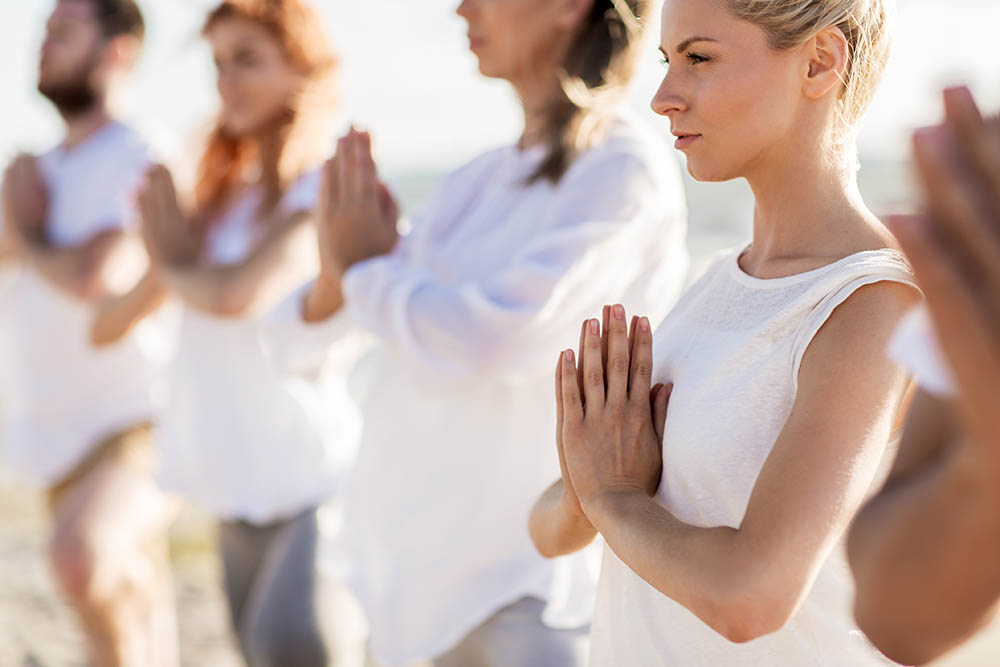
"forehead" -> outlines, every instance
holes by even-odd
[[[210,27],[205,36],[215,49],[256,48],[280,48],[277,39],[265,26],[258,22],[244,17],[230,17],[220,20]]]
[[[661,47],[665,50],[672,50],[679,44],[694,37],[702,37],[721,42],[745,38],[748,31],[754,32],[756,27],[732,14],[725,0],[664,0],[661,17]]]
[[[50,21],[54,21],[64,23],[91,24],[96,22],[95,8],[94,3],[87,0],[59,0],[50,16]]]

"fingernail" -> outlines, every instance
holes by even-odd
[[[600,324],[597,319],[591,319],[590,322],[590,327],[591,333],[595,335],[599,335],[600,331]]]
[[[574,354],[573,350],[569,349],[571,350],[566,350],[565,355],[566,360],[571,363],[574,361]]]
[[[625,316],[625,311],[622,305],[615,305],[613,309],[614,315],[617,320],[624,320]]]
[[[650,323],[647,317],[643,317],[640,321],[640,327],[641,331],[645,332],[649,332],[651,328]]]

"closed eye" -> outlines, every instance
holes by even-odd
[[[709,61],[709,58],[698,54],[689,52],[686,57],[691,64],[698,64],[703,63]]]

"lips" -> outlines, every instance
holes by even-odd
[[[483,39],[469,35],[468,37],[471,50],[476,50],[482,48],[484,41]]]
[[[682,132],[675,132],[672,133],[677,137],[675,144],[675,148],[679,150],[683,150],[691,145],[703,136],[699,134],[690,134]]]

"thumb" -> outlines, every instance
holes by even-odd
[[[378,185],[379,204],[388,223],[395,225],[398,220],[399,215],[398,206],[392,193],[386,184],[380,181]]]
[[[662,443],[665,429],[665,423],[669,401],[673,388],[672,384],[668,385],[658,384],[651,391],[651,403],[653,423],[658,440]]]

